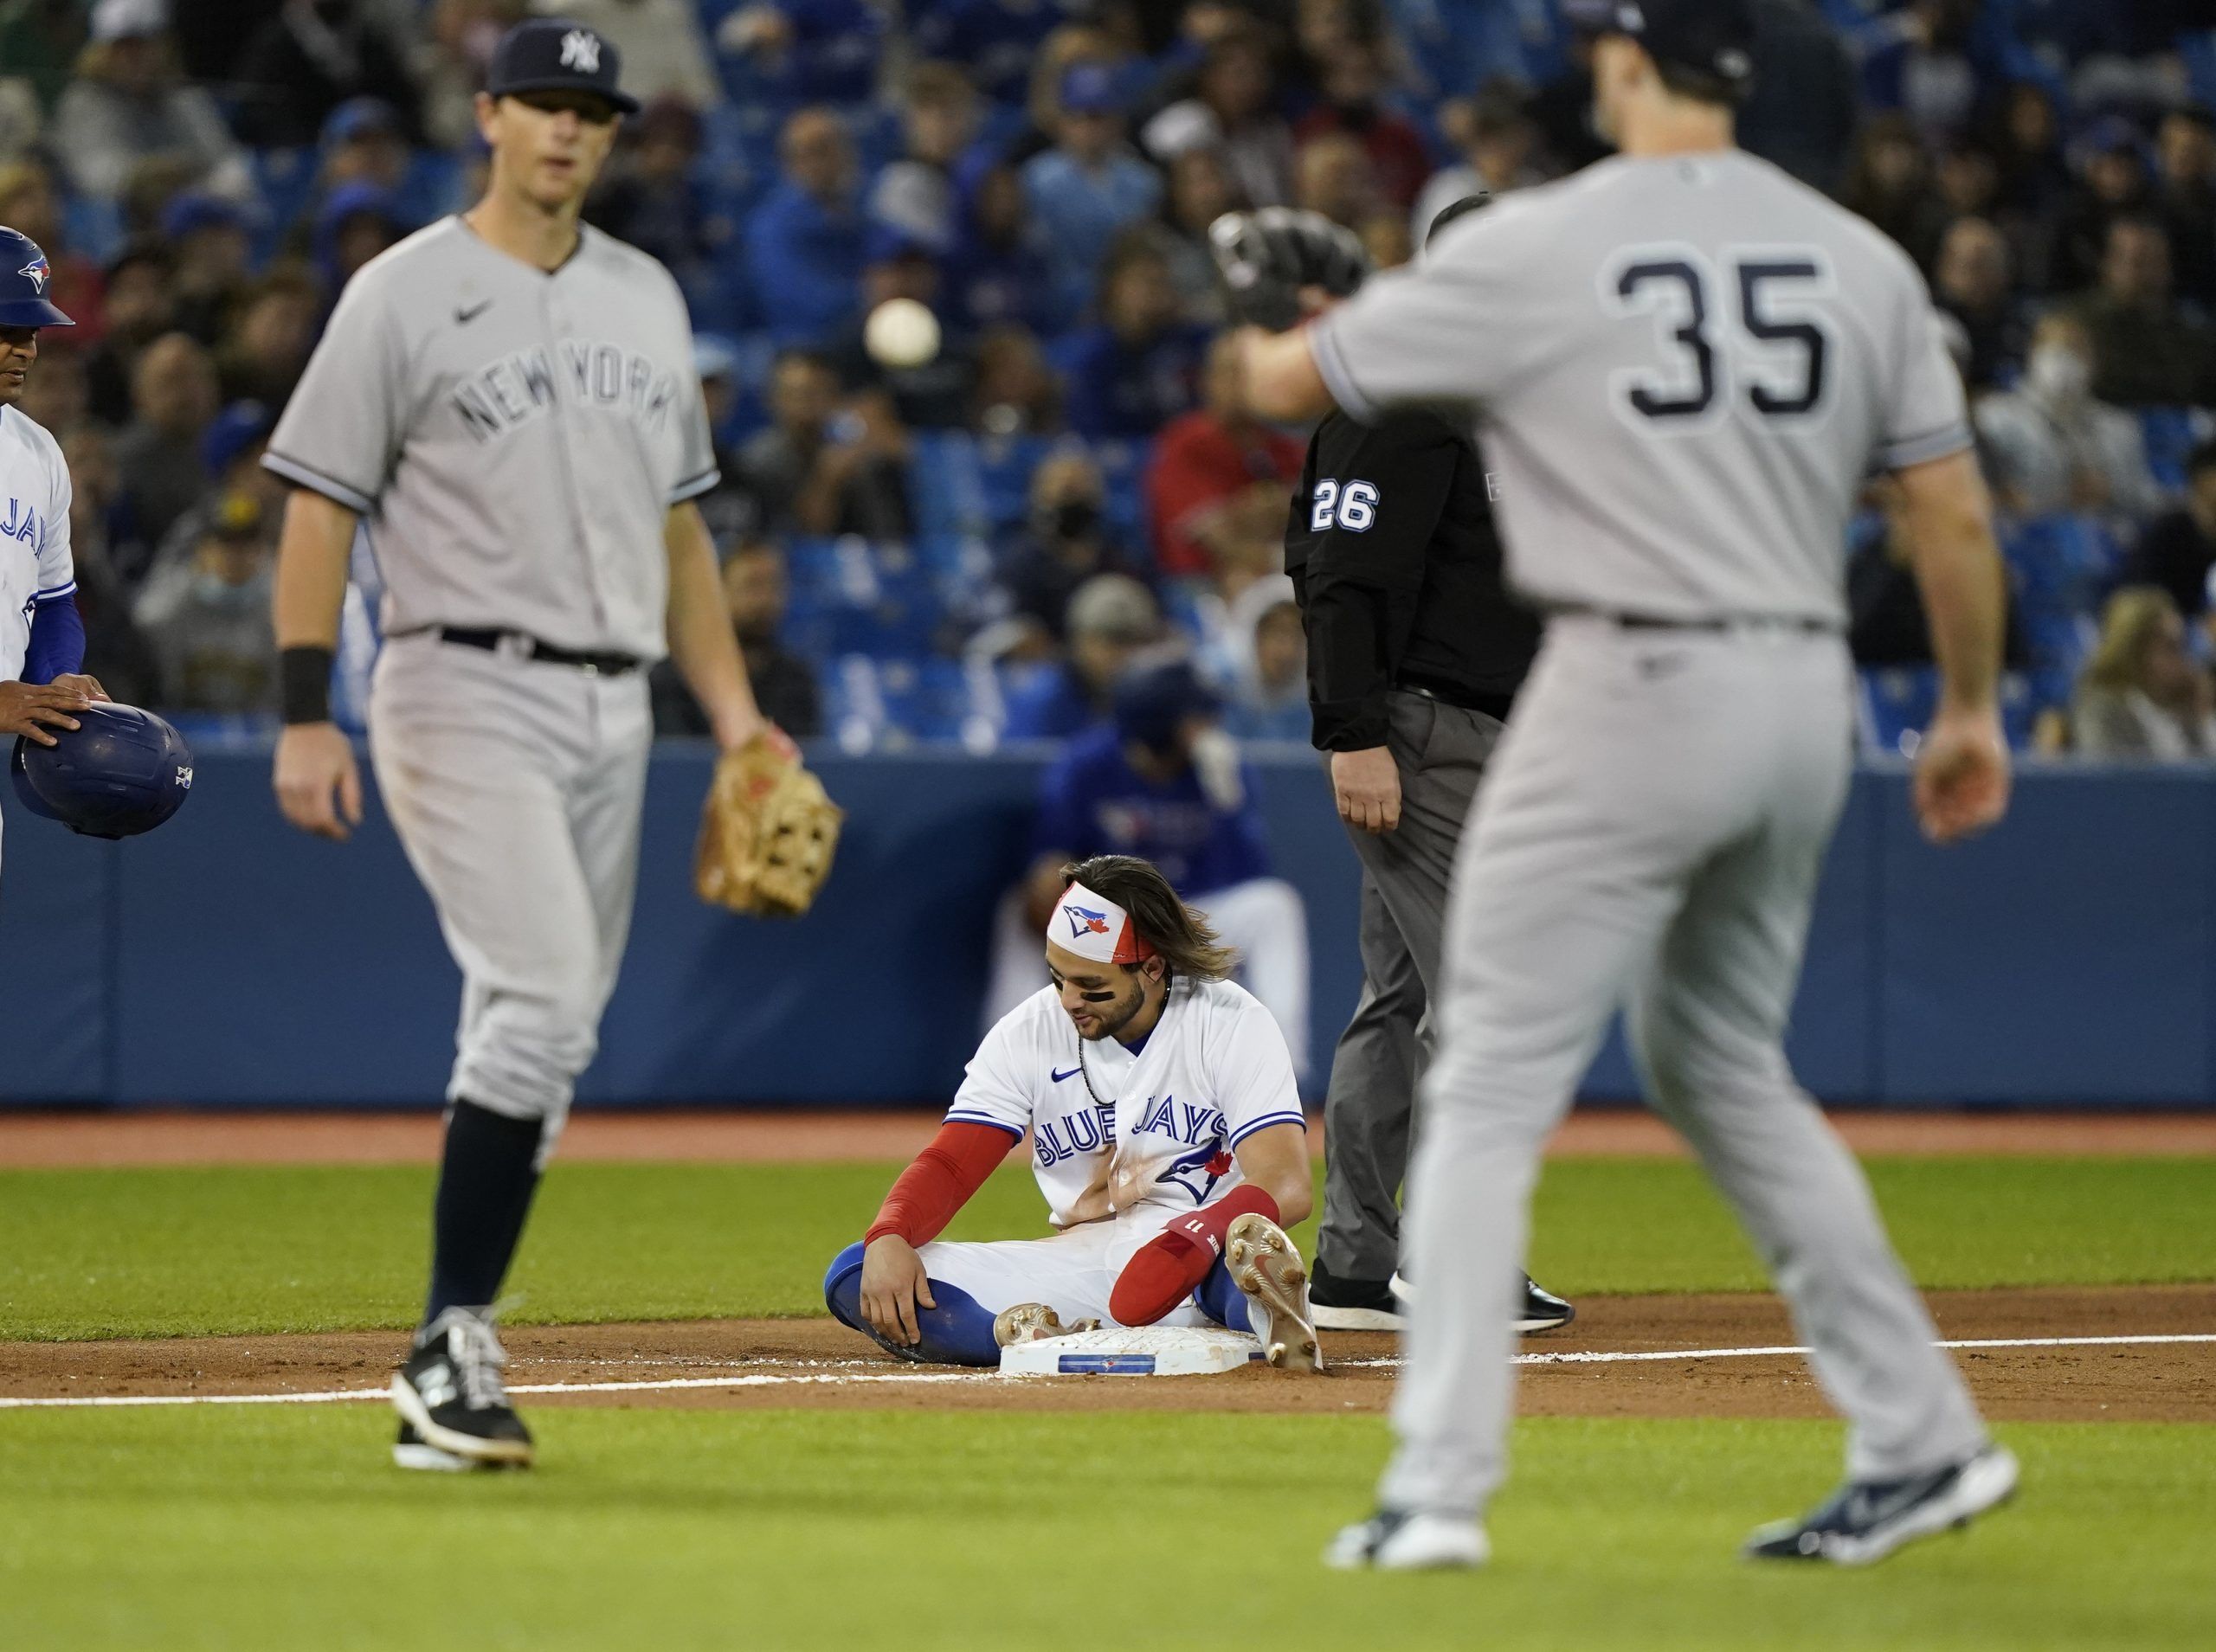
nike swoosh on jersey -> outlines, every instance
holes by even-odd
[[[457,306],[454,312],[454,318],[457,325],[466,325],[488,309],[493,301],[489,299],[467,308]]]
[[[1050,1070],[1050,1079],[1052,1083],[1059,1083],[1075,1075],[1081,1070],[1081,1067],[1073,1067],[1068,1070],[1058,1071]]]

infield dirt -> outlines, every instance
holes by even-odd
[[[506,1334],[514,1385],[768,1378],[748,1385],[531,1395],[525,1404],[635,1406],[1308,1412],[1382,1411],[1390,1396],[1396,1340],[1389,1334],[1328,1334],[1331,1372],[1311,1379],[1257,1368],[1221,1376],[1171,1379],[1110,1377],[904,1382],[915,1373],[830,1321],[759,1320],[516,1327]],[[1525,1353],[1688,1352],[1685,1360],[1527,1365],[1520,1373],[1522,1411],[1543,1415],[1771,1418],[1825,1416],[1826,1405],[1804,1360],[1795,1355],[1691,1357],[1693,1351],[1789,1346],[1795,1340],[1781,1304],[1764,1295],[1588,1297],[1573,1327],[1524,1342]],[[381,1388],[402,1340],[390,1331],[302,1335],[0,1344],[0,1395],[30,1398],[312,1393]],[[2216,1342],[1962,1349],[1956,1353],[1982,1405],[1996,1420],[2216,1422]],[[1929,1299],[1942,1334],[1952,1340],[2216,1334],[2216,1287],[2188,1286],[1934,1292]]]

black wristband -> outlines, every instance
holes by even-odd
[[[320,646],[298,646],[285,648],[280,654],[280,702],[282,722],[288,725],[330,722],[329,690],[335,651]]]

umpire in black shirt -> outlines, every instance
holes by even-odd
[[[1416,1085],[1433,1041],[1426,1014],[1439,971],[1447,893],[1459,841],[1483,772],[1540,641],[1540,621],[1506,594],[1485,462],[1467,434],[1429,412],[1399,413],[1372,427],[1334,411],[1314,433],[1291,513],[1285,555],[1306,629],[1313,744],[1327,754],[1336,801],[1363,868],[1360,934],[1366,981],[1359,1005],[1337,1049],[1325,1102],[1327,1180],[1311,1293],[1321,1328],[1395,1329],[1413,1287],[1398,1271],[1399,1208]],[[1292,267],[1332,298],[1346,296],[1368,271],[1357,245],[1311,215],[1259,213],[1213,231],[1235,304],[1241,299],[1242,269]],[[1521,1329],[1549,1329],[1573,1317],[1570,1305],[1529,1283]],[[1489,199],[1480,194],[1455,203],[1437,217],[1427,239]]]

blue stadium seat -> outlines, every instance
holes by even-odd
[[[1134,549],[1147,546],[1145,479],[1154,447],[1149,440],[1099,440],[1090,444],[1090,450],[1102,473],[1105,488],[1103,514],[1122,543]]]
[[[917,660],[932,652],[948,614],[931,569],[908,546],[892,543],[873,545],[856,537],[833,541],[796,540],[787,548],[790,591],[787,632],[796,648],[819,656],[859,656],[881,660]]]
[[[66,199],[62,206],[62,226],[67,242],[72,250],[103,265],[119,250],[126,236],[119,208],[113,201],[75,195]]]
[[[2183,406],[2142,408],[2138,415],[2148,468],[2157,482],[2166,489],[2181,490],[2186,483],[2186,464],[2193,447],[2208,435],[2216,423],[2206,412]]]
[[[1876,754],[1895,755],[1912,754],[1916,737],[1928,723],[1937,701],[1938,675],[1934,667],[1891,667],[1861,672],[1865,749]]]

